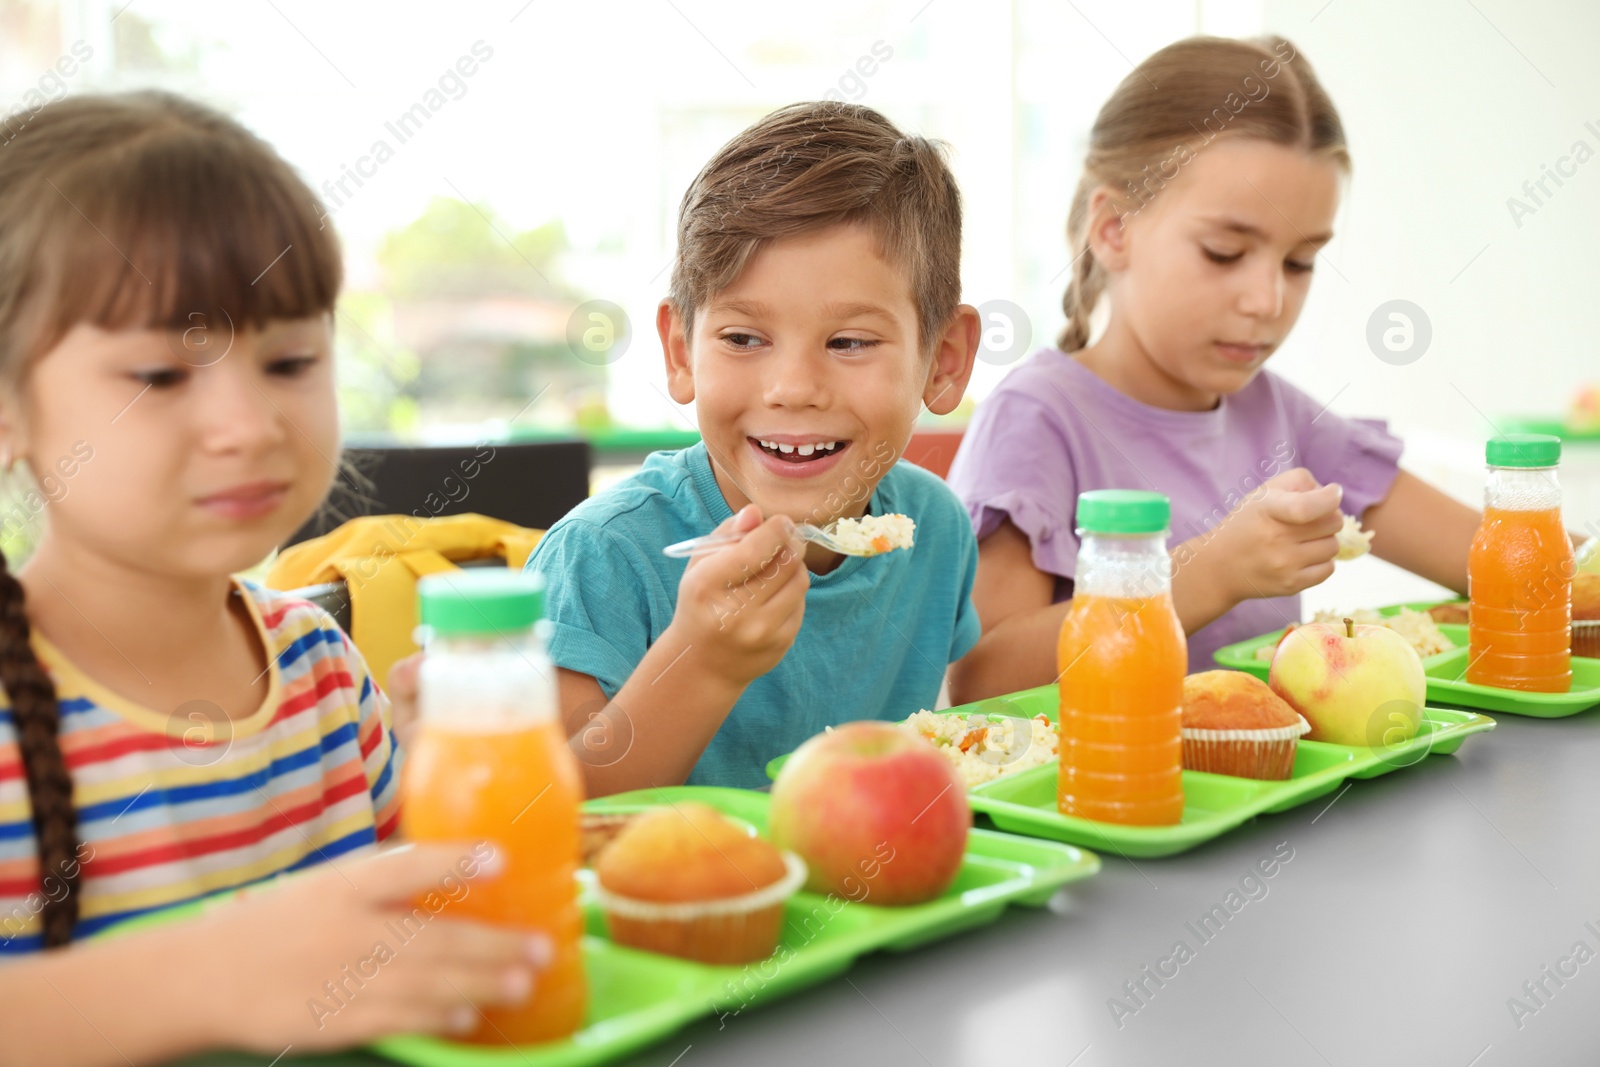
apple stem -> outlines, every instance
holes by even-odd
[[[1345,625],[1347,633],[1347,637],[1352,638],[1355,636],[1353,631],[1354,625],[1352,618],[1344,618],[1343,621]]]

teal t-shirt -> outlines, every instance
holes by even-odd
[[[748,685],[690,774],[688,783],[753,788],[767,784],[764,765],[829,726],[861,719],[899,719],[935,704],[946,668],[976,644],[981,627],[970,597],[976,571],[977,545],[964,507],[937,476],[901,460],[880,481],[868,504],[869,514],[904,513],[916,521],[915,547],[870,558],[847,558],[827,575],[811,574],[803,622],[791,649],[775,668]],[[652,453],[639,472],[578,506],[548,531],[526,564],[546,577],[549,652],[558,666],[595,677],[608,699],[614,696],[673,617],[679,582],[688,561],[663,556],[665,545],[707,533],[733,514],[718,487],[703,443],[679,451]]]

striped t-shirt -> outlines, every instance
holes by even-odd
[[[399,754],[387,730],[387,701],[370,679],[361,656],[325,612],[306,602],[243,581],[238,584],[270,659],[270,689],[259,710],[244,720],[218,722],[221,712],[199,702],[166,713],[140,706],[83,676],[43,635],[34,634],[34,648],[56,684],[61,716],[60,743],[73,780],[80,846],[79,918],[74,940],[137,915],[338,858],[387,838],[397,826]],[[39,949],[42,897],[62,892],[59,873],[41,871],[14,721],[9,706],[0,706],[0,956]]]

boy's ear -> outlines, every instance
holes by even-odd
[[[1108,187],[1100,186],[1091,193],[1089,208],[1088,244],[1092,254],[1107,271],[1115,272],[1125,269],[1128,257],[1127,240],[1122,204]]]
[[[942,332],[934,349],[923,396],[923,400],[928,409],[938,415],[949,414],[960,403],[972,373],[981,330],[981,319],[976,307],[963,304],[957,307]]]
[[[685,405],[693,402],[695,394],[688,339],[685,332],[682,318],[671,301],[663,299],[658,306],[657,327],[663,348],[669,393],[676,404]]]

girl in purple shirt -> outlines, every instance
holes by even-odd
[[[965,701],[1055,680],[1055,641],[1072,591],[1078,545],[1074,519],[1078,492],[1102,488],[1141,488],[1172,498],[1173,601],[1189,637],[1190,671],[1209,669],[1215,649],[1300,619],[1299,593],[1331,575],[1343,512],[1362,520],[1378,556],[1463,594],[1478,513],[1397,467],[1402,445],[1379,421],[1344,419],[1262,367],[1294,327],[1320,250],[1330,237],[1349,156],[1339,116],[1306,61],[1281,37],[1254,42],[1192,37],[1154,53],[1120,84],[1097,118],[1067,225],[1076,258],[1064,302],[1068,323],[1057,344],[1020,365],[978,409],[948,478],[968,507],[981,546],[974,597],[985,635],[951,675],[953,697]],[[1091,344],[1090,318],[1098,308],[1110,314]]]

